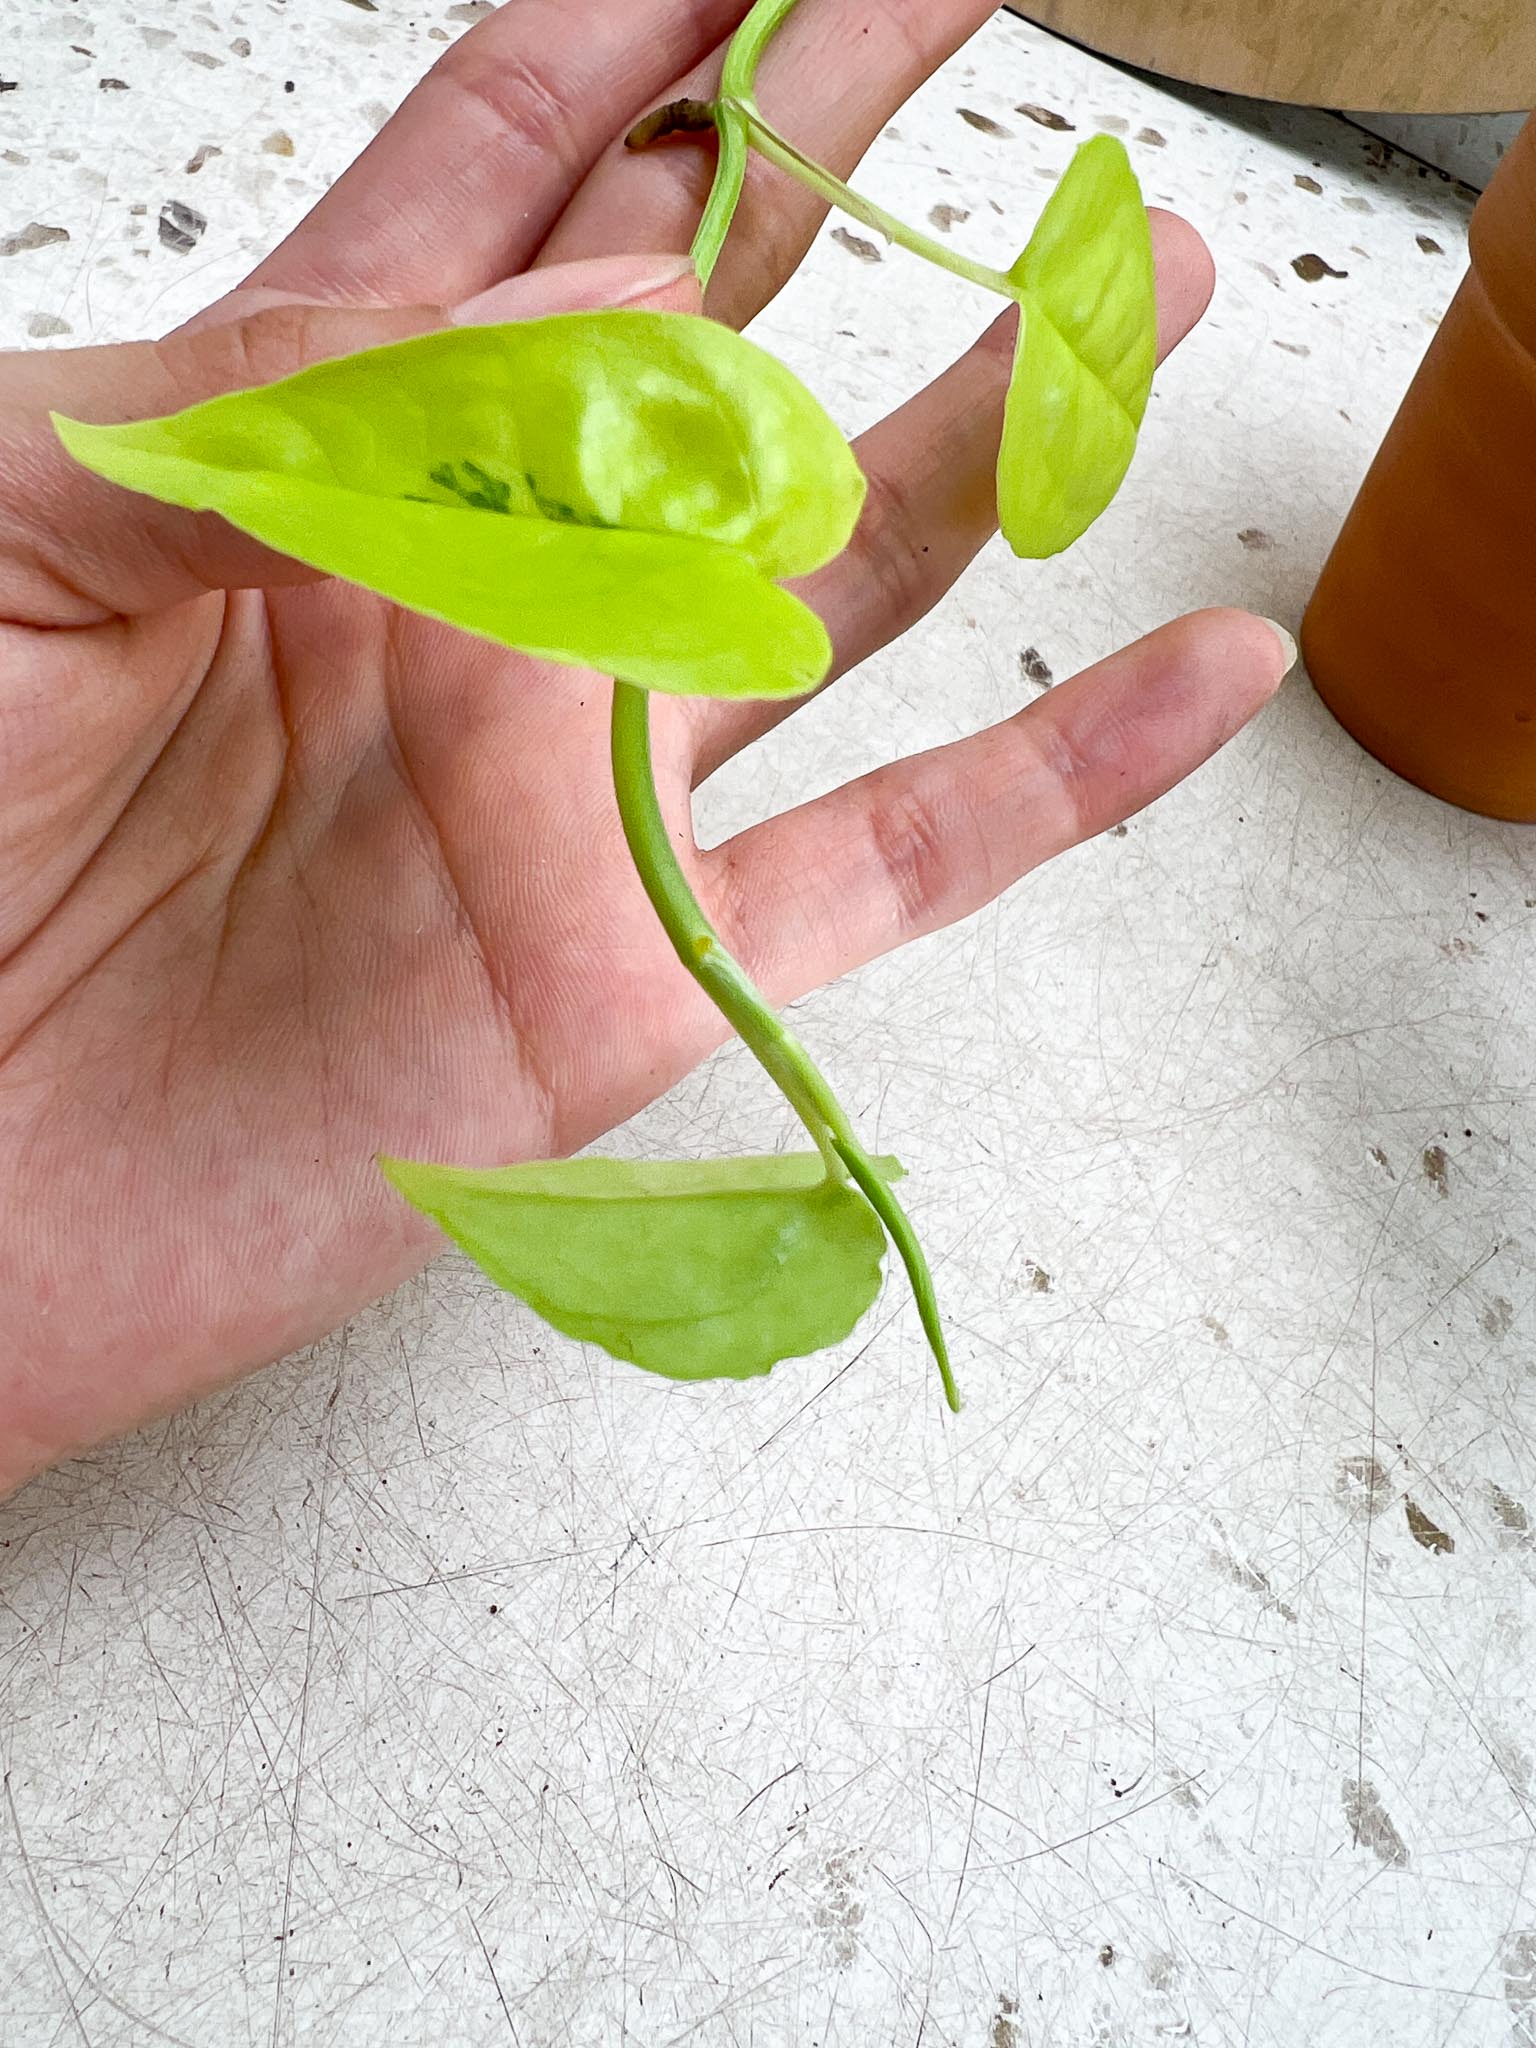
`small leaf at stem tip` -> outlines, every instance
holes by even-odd
[[[1043,558],[1068,548],[1107,508],[1128,470],[1150,391],[1156,356],[1156,304],[1150,229],[1139,187],[1123,144],[1106,134],[1080,145],[1009,278],[1022,310],[997,475],[1000,525],[1011,547],[1020,557]]]
[[[591,1158],[474,1171],[381,1158],[380,1167],[397,1191],[436,1223],[494,1280],[560,1331],[663,1376],[681,1380],[755,1377],[783,1359],[816,1352],[846,1337],[876,1298],[886,1240],[879,1220],[862,1193],[829,1175],[819,1154],[812,1153],[696,1162],[637,1163]],[[894,1158],[872,1162],[887,1182],[902,1174]]]
[[[732,698],[801,695],[825,678],[832,652],[823,622],[778,582],[823,566],[848,544],[866,487],[848,442],[812,394],[775,357],[705,318],[622,309],[439,332],[316,364],[272,385],[215,398],[163,419],[103,427],[53,417],[61,441],[79,463],[110,481],[173,505],[216,512],[275,550],[411,608],[542,658],[615,672],[646,688]]]

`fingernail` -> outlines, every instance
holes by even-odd
[[[644,254],[590,259],[536,269],[489,287],[451,310],[453,324],[474,325],[532,318],[555,312],[608,309],[630,305],[667,291],[692,275],[693,265],[688,255]]]
[[[1297,665],[1299,655],[1296,641],[1290,632],[1278,622],[1262,615],[1255,615],[1260,617],[1262,623],[1270,628],[1280,643],[1283,655],[1282,679]]]

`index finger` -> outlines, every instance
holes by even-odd
[[[511,0],[446,51],[360,157],[280,246],[258,266],[246,283],[337,303],[384,305],[455,303],[527,267],[571,195],[617,133],[621,134],[669,82],[730,33],[747,8],[744,0]]]

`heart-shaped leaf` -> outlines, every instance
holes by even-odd
[[[847,1336],[876,1297],[885,1245],[882,1225],[862,1193],[828,1174],[818,1153],[695,1162],[635,1163],[589,1158],[476,1171],[382,1159],[385,1176],[415,1207],[435,1220],[498,1285],[520,1297],[555,1329],[673,1379],[744,1378],[767,1372],[778,1360],[814,1352]],[[872,1163],[886,1181],[900,1177],[898,1162],[885,1157]]]
[[[1027,247],[1009,275],[1021,308],[1020,329],[998,469],[999,516],[1004,536],[1019,556],[1041,559],[1069,547],[1109,505],[1128,469],[1148,399],[1156,356],[1156,310],[1150,228],[1137,181],[1122,143],[1106,134],[1082,144],[1049,201]]]
[[[847,442],[812,394],[774,357],[720,325],[700,318],[617,310],[445,331],[320,363],[269,386],[216,398],[166,418],[106,428],[54,417],[61,440],[77,461],[112,481],[174,505],[215,512],[277,550],[409,607],[544,658],[604,669],[652,689],[732,697],[798,695],[824,679],[831,651],[823,623],[775,580],[817,569],[847,545],[862,505],[865,483]]]

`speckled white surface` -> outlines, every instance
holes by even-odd
[[[945,1422],[899,1285],[845,1352],[750,1386],[676,1390],[550,1337],[454,1257],[326,1345],[228,1398],[40,1482],[0,1512],[0,2040],[106,2044],[794,2048],[1531,2047],[1536,2041],[1536,1668],[1532,1090],[1536,839],[1452,812],[1390,779],[1337,731],[1300,678],[1223,758],[1152,812],[1034,878],[989,913],[800,1006],[799,1022],[879,1144],[901,1152],[952,1322],[968,1410]],[[1163,378],[1131,487],[1083,547],[1037,572],[990,553],[932,621],[710,789],[710,830],[997,715],[1056,676],[1182,608],[1243,601],[1293,622],[1354,484],[1460,272],[1466,211],[1448,186],[1390,161],[1342,123],[1156,90],[1009,20],[988,30],[894,125],[862,179],[912,217],[952,205],[968,247],[1009,254],[1075,139],[1014,111],[1024,101],[1127,134],[1150,191],[1202,224],[1223,270],[1212,317]],[[0,259],[0,338],[105,339],[167,325],[233,281],[366,138],[466,8],[0,2],[0,242],[37,221],[70,237]],[[865,264],[829,237],[762,329],[858,425],[961,346],[983,309],[929,287],[899,253]],[[778,1127],[750,1064],[727,1054],[641,1122],[631,1140],[659,1152],[758,1144]],[[169,204],[207,218],[190,250],[159,239]],[[1348,275],[1304,283],[1291,260],[1311,252]]]

